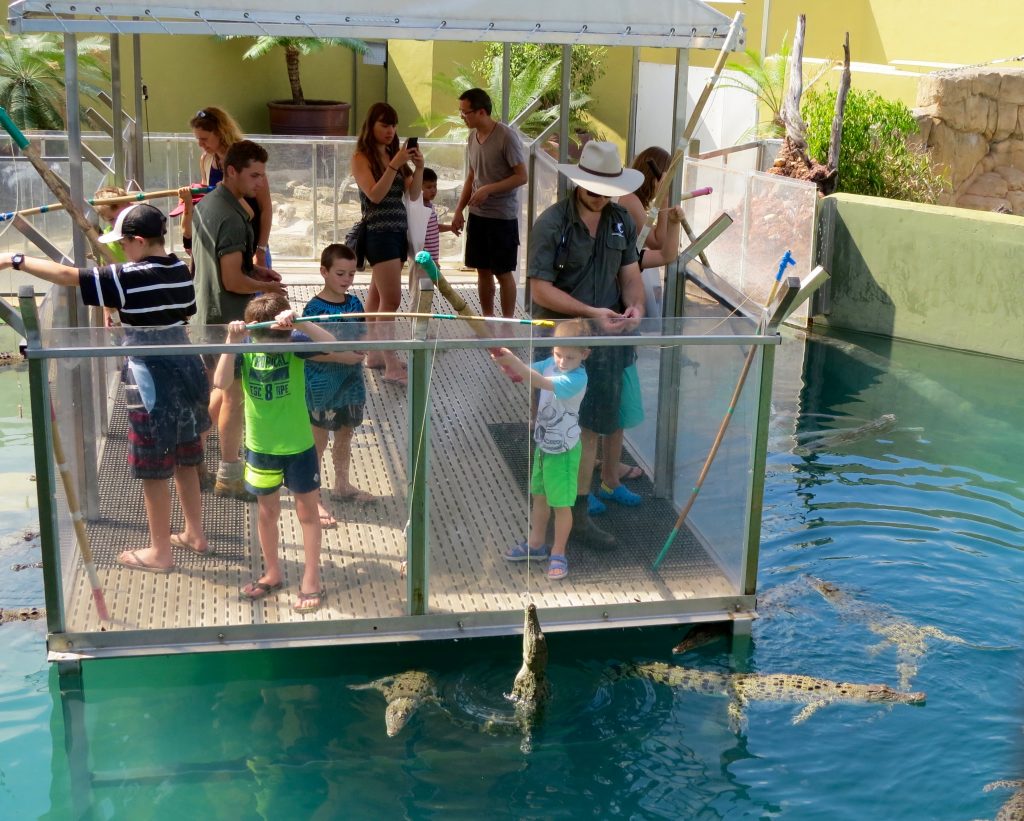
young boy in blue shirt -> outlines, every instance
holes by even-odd
[[[331,431],[334,437],[331,453],[335,477],[330,496],[332,500],[368,504],[376,502],[376,497],[352,484],[349,478],[351,443],[355,428],[362,423],[366,398],[363,364],[365,354],[357,352],[336,352],[334,361],[324,362],[315,359],[306,362],[306,396],[309,415],[319,461],[323,457]],[[320,272],[324,279],[324,288],[305,305],[303,317],[329,315],[341,326],[337,338],[352,340],[361,338],[365,331],[365,319],[346,315],[362,313],[365,309],[358,297],[348,292],[354,280],[357,265],[355,252],[343,244],[333,243],[322,251]],[[328,528],[337,525],[334,517],[320,501],[319,516],[321,527]]]
[[[532,368],[504,347],[492,356],[499,365],[529,381],[531,387],[540,391],[534,434],[536,445],[531,479],[532,521],[529,539],[510,547],[503,555],[507,561],[549,560],[548,579],[563,580],[568,574],[566,547],[572,524],[572,507],[576,500],[577,478],[582,450],[580,439],[579,409],[587,388],[587,374],[583,364],[589,354],[589,348],[555,345],[551,357],[535,363]],[[556,327],[555,338],[588,336],[586,325],[581,320],[566,320]],[[549,518],[553,509],[555,522],[553,543],[549,546],[544,543]]]

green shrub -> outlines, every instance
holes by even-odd
[[[839,163],[837,192],[876,196],[899,200],[934,203],[948,185],[943,177],[935,173],[926,154],[908,145],[908,137],[917,133],[918,126],[909,108],[901,102],[887,100],[874,92],[851,89],[846,101]],[[827,88],[820,92],[812,92],[804,96],[802,114],[807,123],[808,154],[821,163],[827,162],[837,90]]]
[[[558,67],[550,89],[542,95],[542,108],[550,108],[559,104],[561,84],[561,46],[557,44],[516,43],[511,45],[510,64],[510,73],[512,77],[529,70],[532,65],[548,65],[554,62]],[[570,65],[570,84],[574,97],[590,99],[591,91],[595,83],[604,76],[607,48],[578,44],[572,46]],[[503,51],[503,43],[487,43],[484,59],[472,63],[473,72],[480,77],[489,77],[496,57],[500,67]],[[570,125],[574,130],[587,128],[586,102],[571,110]]]

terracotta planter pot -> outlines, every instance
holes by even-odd
[[[297,105],[287,101],[267,102],[270,118],[270,133],[277,135],[338,136],[347,136],[349,132],[349,116],[351,107],[349,103],[319,100],[309,100],[303,105]]]

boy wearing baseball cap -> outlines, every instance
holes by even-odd
[[[166,574],[174,569],[172,545],[203,555],[210,551],[202,525],[199,479],[196,467],[204,459],[200,434],[211,426],[207,410],[209,388],[202,360],[196,355],[127,356],[122,378],[130,428],[128,461],[133,477],[142,480],[149,528],[149,546],[123,551],[116,561],[129,569]],[[116,308],[126,329],[125,344],[189,344],[187,321],[196,309],[192,277],[186,264],[165,250],[166,217],[154,206],[141,202],[119,213],[113,228],[99,238],[102,243],[117,242],[124,250],[127,262],[80,269],[15,253],[0,254],[0,269],[13,268],[61,286],[79,287],[85,305]],[[181,533],[170,533],[170,490],[167,480],[174,478],[186,525]]]

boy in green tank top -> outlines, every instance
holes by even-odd
[[[319,520],[320,486],[319,463],[307,411],[305,393],[305,359],[331,362],[341,355],[254,350],[240,355],[222,354],[215,370],[214,386],[225,391],[230,388],[237,376],[241,378],[244,397],[245,429],[244,488],[258,498],[258,530],[265,566],[264,574],[241,589],[242,598],[256,601],[280,590],[284,584],[279,558],[280,487],[286,484],[292,492],[302,531],[305,564],[297,602],[292,609],[299,613],[311,613],[321,608],[325,595],[320,576],[321,529]],[[254,298],[245,309],[245,321],[231,321],[226,341],[232,345],[245,342],[335,341],[333,334],[309,322],[308,334],[293,330],[294,314],[284,296],[269,294]],[[272,328],[248,330],[245,323],[274,322]]]

